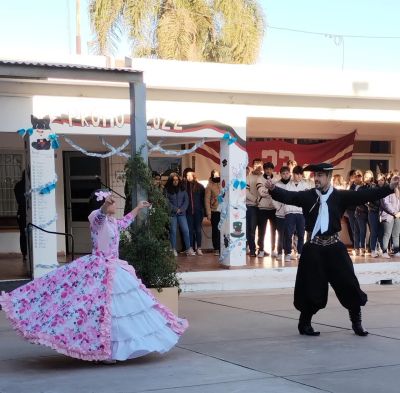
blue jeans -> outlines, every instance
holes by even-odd
[[[202,238],[202,223],[204,215],[202,210],[197,210],[192,214],[188,214],[186,215],[189,231],[190,245],[193,249],[200,248],[201,248]]]
[[[371,252],[376,251],[376,247],[379,239],[378,233],[379,235],[379,212],[377,211],[369,211],[368,214],[368,219],[370,230],[370,244]],[[382,248],[382,243],[381,246]]]
[[[297,250],[298,254],[301,254],[304,245],[305,223],[304,214],[287,214],[285,217],[285,231],[284,244],[285,254],[287,255],[291,254],[292,248],[292,238],[295,232],[298,238],[297,243]]]
[[[170,216],[170,240],[171,246],[173,250],[176,250],[176,241],[177,229],[177,225],[179,225],[181,232],[183,236],[183,241],[185,246],[185,250],[189,249],[190,248],[190,244],[189,231],[186,216],[184,215],[177,215],[175,216]]]
[[[366,234],[367,228],[368,216],[364,214],[360,216],[356,216],[356,227],[358,226],[359,233],[358,240],[358,245],[356,242],[355,248],[357,249],[361,249],[365,250],[366,248]]]
[[[257,219],[258,211],[259,209],[255,206],[247,206],[246,217],[246,230],[247,240],[250,251],[251,254],[255,254],[256,247],[255,242],[255,233],[257,225]]]

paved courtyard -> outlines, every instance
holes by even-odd
[[[119,393],[142,392],[167,393],[259,392],[282,393],[328,392],[337,393],[398,393],[400,389],[400,287],[396,285],[388,286],[369,285],[363,287],[369,295],[369,303],[364,309],[364,324],[371,334],[365,338],[355,336],[351,330],[347,314],[331,292],[328,307],[316,316],[314,326],[321,331],[321,337],[304,337],[297,333],[297,313],[292,306],[292,289],[237,292],[183,294],[180,300],[180,315],[188,318],[191,326],[176,348],[164,356],[155,355],[107,366],[71,359],[44,347],[29,344],[17,336],[4,316],[4,312],[0,311],[0,393],[32,392]]]

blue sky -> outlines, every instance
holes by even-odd
[[[344,60],[342,42],[339,38],[333,39],[328,37],[271,29],[267,28],[260,56],[260,63],[309,67],[320,67],[341,70],[344,63],[344,70],[400,71],[400,39],[376,39],[344,38]],[[400,36],[400,24],[398,20],[400,13],[400,0],[261,0],[268,25],[285,28],[335,34],[378,36]],[[5,53],[58,53],[73,53],[75,46],[75,0],[0,0],[0,12],[2,16],[0,27],[0,52],[3,57]],[[87,12],[88,0],[81,0],[82,47],[83,53],[87,53],[87,44],[92,39]],[[126,44],[121,44],[120,55],[129,55],[129,49]]]

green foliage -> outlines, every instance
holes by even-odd
[[[114,51],[122,28],[128,32],[132,46],[132,56],[137,57],[149,57],[165,59],[247,64],[256,62],[264,34],[264,17],[258,0],[90,0],[90,13],[93,30],[96,36],[97,53],[108,54]]]
[[[139,153],[129,160],[126,165],[126,177],[130,190],[133,182],[137,183],[148,194],[148,199],[152,204],[152,209],[148,212],[142,212],[130,229],[122,235],[120,245],[120,252],[121,258],[125,260],[135,268],[137,274],[142,280],[144,284],[148,287],[160,289],[163,287],[179,287],[179,281],[177,275],[177,264],[170,247],[168,235],[169,219],[169,208],[168,203],[161,189],[154,185],[151,172],[149,168],[144,162]]]

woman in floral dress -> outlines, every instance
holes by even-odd
[[[164,353],[172,348],[189,325],[187,321],[176,316],[167,308],[158,302],[135,274],[134,268],[118,257],[119,233],[128,227],[141,209],[150,207],[149,202],[143,201],[122,219],[118,220],[113,217],[116,211],[115,201],[110,193],[99,190],[94,197],[103,205],[89,215],[90,226],[93,245],[92,254],[84,256],[37,279],[9,293],[3,293],[0,297],[0,303],[12,325],[22,336],[33,343],[46,345],[63,354],[76,358],[89,361],[103,360],[111,363],[116,361],[142,356],[152,352]]]

